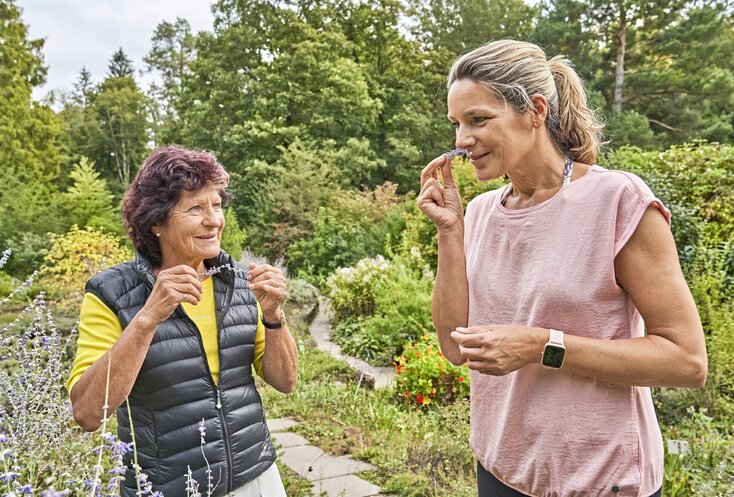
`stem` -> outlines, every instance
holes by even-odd
[[[90,497],[94,497],[97,484],[102,467],[102,456],[104,445],[104,435],[106,432],[106,427],[107,421],[109,404],[108,406],[111,361],[111,354],[107,354],[108,358],[108,364],[106,374],[105,399],[103,410],[103,416],[101,428],[101,439],[100,444],[97,464],[95,467],[95,472],[90,493]],[[100,490],[101,488],[101,479],[100,481]]]
[[[137,449],[135,436],[133,426],[133,422],[130,408],[129,404],[129,400],[126,396],[125,400],[128,413],[129,422],[130,422],[131,437],[133,452],[133,459],[135,471],[135,477],[137,488],[137,493],[138,497],[142,496],[142,489],[141,491],[139,476],[140,472],[140,468],[138,464],[137,453]]]

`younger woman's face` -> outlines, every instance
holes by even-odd
[[[470,158],[474,167],[477,178],[481,180],[490,180],[503,176],[527,159],[533,148],[533,138],[532,113],[519,114],[508,104],[499,99],[486,86],[467,79],[462,79],[452,83],[448,93],[448,117],[456,131],[455,145],[471,152]]]

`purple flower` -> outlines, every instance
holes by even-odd
[[[6,483],[8,483],[14,480],[18,477],[18,473],[11,471],[0,474],[0,480]]]
[[[451,159],[455,157],[470,157],[471,153],[464,149],[459,147],[457,147],[445,153],[444,156],[448,158],[449,159]]]
[[[18,491],[22,494],[29,495],[33,495],[34,493],[32,485],[28,484],[19,488]]]

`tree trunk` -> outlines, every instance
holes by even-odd
[[[626,33],[627,27],[626,10],[623,6],[620,10],[619,26],[616,33],[617,41],[616,62],[614,92],[612,110],[613,114],[617,115],[621,113],[622,109],[623,90],[624,80],[624,69],[626,42]]]

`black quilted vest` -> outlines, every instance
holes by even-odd
[[[257,322],[256,298],[248,287],[244,272],[224,270],[214,276],[214,284],[220,365],[219,384],[214,384],[206,358],[200,333],[180,305],[166,321],[158,326],[129,397],[129,412],[125,403],[117,410],[118,436],[122,441],[130,443],[134,432],[138,464],[155,491],[161,492],[167,497],[186,496],[185,483],[188,467],[198,482],[200,494],[207,495],[207,467],[202,447],[211,470],[213,496],[222,496],[256,478],[274,463],[276,456],[265,421],[261,400],[254,383],[252,368]],[[97,274],[87,282],[86,291],[94,294],[116,314],[124,330],[149,297],[155,281],[150,262],[139,254],[134,261],[126,262]],[[120,494],[125,497],[138,495],[132,451],[125,454],[126,476]],[[207,267],[236,263],[223,251],[218,258],[206,261]],[[201,447],[199,425],[203,418],[206,432],[205,445]]]

